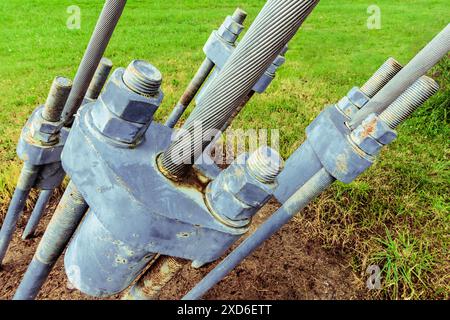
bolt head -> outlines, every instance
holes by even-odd
[[[99,99],[108,109],[118,117],[124,120],[142,124],[146,124],[152,121],[154,114],[160,105],[164,95],[160,89],[156,96],[152,97],[143,96],[129,89],[123,82],[122,77],[124,72],[124,68],[118,68],[112,75],[104,91],[101,95]]]

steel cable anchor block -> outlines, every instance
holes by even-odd
[[[125,75],[120,69],[115,71],[97,103],[87,105],[79,111],[63,154],[63,166],[89,205],[90,209],[68,246],[65,256],[65,266],[70,282],[81,291],[94,296],[108,296],[124,290],[142,271],[155,254],[205,262],[209,262],[216,259],[247,230],[247,225],[236,227],[227,225],[213,215],[204,201],[204,191],[210,179],[207,174],[194,169],[184,181],[172,182],[159,171],[158,157],[170,144],[173,130],[150,120],[159,102],[157,84],[138,84],[142,88],[152,88],[154,94],[147,97],[135,94],[137,86],[131,85],[132,91],[125,88],[143,77],[128,77],[128,67]],[[257,157],[253,166],[254,174],[262,179],[265,173]],[[253,208],[259,206],[248,194],[246,200]],[[71,154],[82,152],[85,160],[81,162]],[[156,73],[154,68],[147,65],[144,69],[151,72],[153,80]],[[214,164],[209,172],[220,172]],[[74,274],[70,272],[76,266],[81,272]],[[134,106],[125,108],[130,103],[125,101],[133,101]],[[139,129],[134,127],[139,123],[143,126]],[[273,170],[269,170],[268,175],[274,175]],[[267,182],[257,182],[263,185]]]

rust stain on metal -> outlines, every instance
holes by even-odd
[[[340,154],[336,159],[336,166],[338,170],[345,173],[348,172],[348,158],[346,154]]]
[[[182,259],[171,257],[163,256],[158,259],[154,264],[139,280],[136,284],[136,289],[142,293],[146,298],[151,299],[156,299],[165,285],[180,272],[182,268],[188,261]]]
[[[375,130],[377,122],[377,119],[375,118],[373,118],[370,122],[364,125],[363,128],[364,130],[361,132],[360,136],[364,138],[369,136],[373,134]]]

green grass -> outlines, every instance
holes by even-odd
[[[383,269],[383,291],[373,293],[374,297],[395,298],[447,298],[450,292],[448,250],[449,238],[449,130],[448,115],[450,100],[449,88],[450,66],[447,58],[431,72],[441,84],[443,90],[399,129],[400,138],[385,150],[375,165],[351,185],[337,184],[317,200],[297,220],[311,225],[312,235],[322,238],[324,246],[343,251],[352,257],[350,262],[364,286],[367,266],[379,262]],[[376,0],[382,11],[382,30],[366,29],[367,7],[374,2],[363,0],[323,0],[290,45],[286,64],[279,72],[275,81],[265,94],[254,98],[238,117],[232,126],[246,128],[279,128],[281,154],[286,157],[296,149],[304,139],[304,129],[326,104],[338,101],[353,85],[360,85],[391,55],[404,64],[449,22],[448,0]],[[4,211],[11,195],[20,166],[15,154],[15,147],[22,126],[36,105],[43,103],[54,75],[74,76],[102,5],[103,1],[6,0],[0,2],[0,200]],[[157,66],[164,75],[163,89],[167,97],[156,117],[160,120],[166,117],[204,57],[201,48],[211,32],[239,5],[249,12],[248,26],[265,2],[253,0],[220,2],[211,0],[195,1],[129,1],[106,54],[118,66],[125,66],[134,58],[147,59]],[[82,14],[81,30],[66,29],[66,8],[74,4],[80,6]]]

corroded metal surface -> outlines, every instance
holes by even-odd
[[[123,298],[126,300],[156,300],[159,296],[164,287],[168,284],[168,282],[176,276],[187,262],[186,260],[165,256],[161,256],[157,260],[141,278],[137,282]]]

